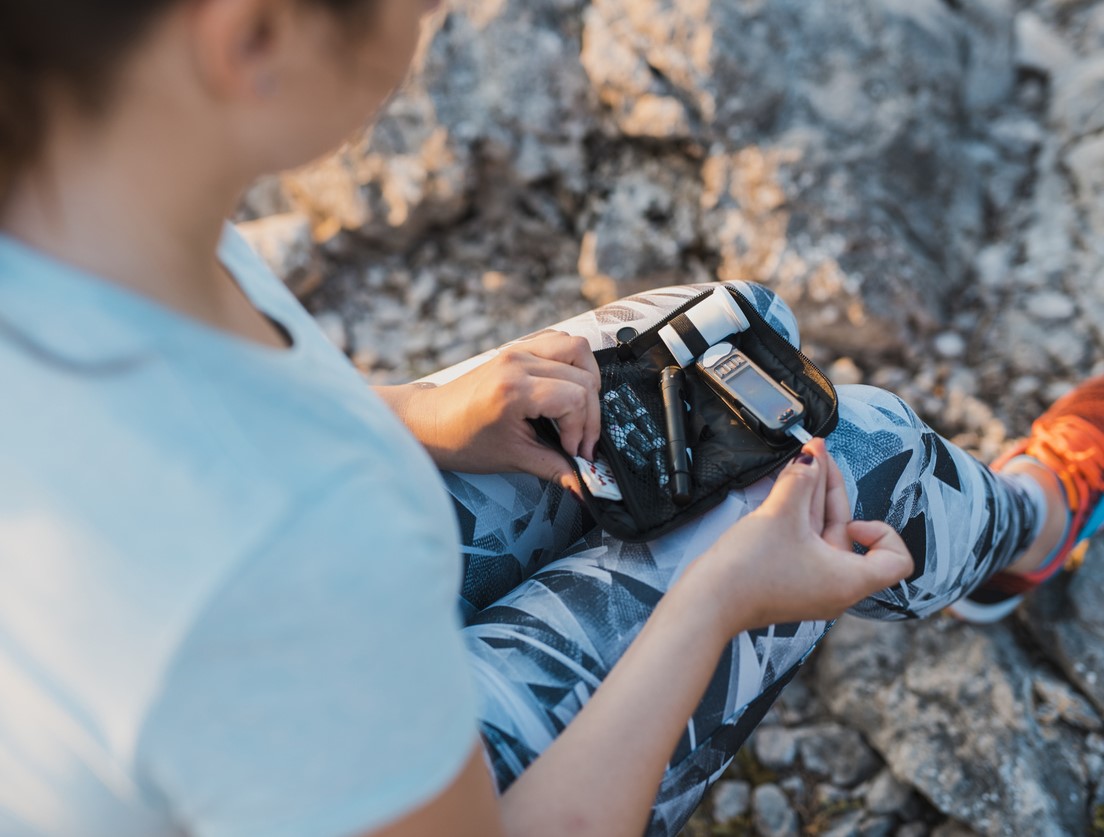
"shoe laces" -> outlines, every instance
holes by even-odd
[[[1076,501],[1078,510],[1089,501],[1092,494],[1099,495],[1104,492],[1104,434],[1090,422],[1076,415],[1058,416],[1049,422],[1040,422],[1032,431],[1032,447],[1043,446],[1055,461],[1050,465],[1063,477],[1067,476],[1077,483],[1075,495],[1069,499]]]
[[[1045,422],[1039,422],[1034,428],[1027,453],[1041,460],[1056,473],[1065,488],[1072,513],[1070,553],[1066,562],[1066,568],[1075,569],[1083,562],[1087,543],[1077,544],[1077,535],[1095,499],[1104,493],[1104,435],[1095,425],[1076,415],[1064,415]]]

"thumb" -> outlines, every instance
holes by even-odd
[[[822,464],[810,454],[802,452],[789,463],[780,473],[768,496],[761,507],[766,513],[777,517],[798,515],[803,521],[808,521],[810,508],[819,483],[823,476],[821,472]]]

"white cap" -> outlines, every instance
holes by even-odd
[[[727,288],[722,285],[661,329],[658,334],[680,367],[688,366],[707,349],[732,334],[742,332],[750,327],[749,321]]]

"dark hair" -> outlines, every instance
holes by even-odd
[[[17,172],[34,158],[46,132],[45,92],[52,87],[73,96],[75,103],[92,112],[106,104],[113,75],[121,60],[155,21],[180,0],[0,0],[0,201],[6,195]],[[375,0],[304,0],[344,14],[368,13]]]

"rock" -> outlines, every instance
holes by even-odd
[[[834,784],[844,787],[851,787],[874,774],[880,765],[877,757],[856,730],[834,724],[825,724],[808,728],[803,731],[799,746],[802,762],[806,770],[830,778]]]
[[[831,820],[825,831],[817,832],[825,837],[857,837],[860,833],[860,824],[863,819],[863,812],[859,810],[850,810],[844,812]]]
[[[1052,76],[1060,75],[1075,59],[1075,55],[1068,42],[1046,24],[1037,14],[1026,10],[1016,14],[1015,25],[1016,51],[1015,60],[1018,67],[1036,71]]]
[[[900,814],[913,798],[913,789],[907,785],[897,781],[889,770],[882,770],[874,779],[867,790],[865,796],[866,806],[869,811],[875,814]]]
[[[933,346],[937,354],[942,357],[950,359],[956,359],[961,357],[964,353],[966,349],[966,343],[963,337],[956,332],[943,332],[935,337],[933,341]]]
[[[752,794],[752,803],[753,823],[760,837],[797,837],[799,824],[797,816],[783,791],[776,785],[767,783],[756,787]]]
[[[1028,301],[1028,309],[1033,316],[1042,321],[1064,321],[1070,319],[1076,311],[1075,305],[1068,295],[1055,292],[1044,291],[1033,294]]]
[[[717,783],[712,793],[713,803],[713,816],[720,823],[726,823],[734,819],[745,816],[749,810],[751,791],[751,786],[748,782],[725,780]]]
[[[808,791],[804,779],[799,775],[791,775],[777,782],[795,806],[800,807],[806,804],[808,797]]]
[[[1104,99],[1104,55],[1098,55],[1090,59],[1077,63],[1058,81],[1052,107],[1052,113],[1058,127],[1066,138],[1077,139],[1104,130],[1104,115],[1096,105]]]
[[[1104,711],[1104,599],[1104,543],[1098,538],[1092,544],[1084,565],[1079,572],[1071,575],[1061,575],[1046,585],[1031,599],[1028,610],[1028,625],[1050,658],[1091,702],[1098,712]]]
[[[773,770],[783,769],[792,766],[796,758],[797,750],[797,740],[794,733],[783,727],[760,726],[754,734],[754,745],[756,757],[763,766]]]
[[[837,386],[863,383],[863,372],[852,359],[847,357],[838,359],[831,364],[826,371],[829,378]]]
[[[584,278],[584,294],[598,305],[647,288],[678,282],[683,251],[693,243],[696,220],[690,208],[695,201],[686,197],[687,191],[696,188],[686,176],[684,166],[674,161],[668,166],[659,161],[642,161],[630,170],[616,173],[612,192],[606,200],[596,206],[592,228],[584,235],[579,262],[579,272]]]
[[[1084,833],[1087,781],[1080,768],[1084,734],[1057,726],[1042,730],[1035,718],[1030,686],[1036,666],[1017,644],[1007,626],[995,626],[984,632],[953,624],[936,622],[913,626],[891,623],[867,623],[848,617],[836,625],[821,653],[817,669],[818,686],[834,713],[863,732],[884,756],[895,775],[913,785],[943,811],[989,835]]]

